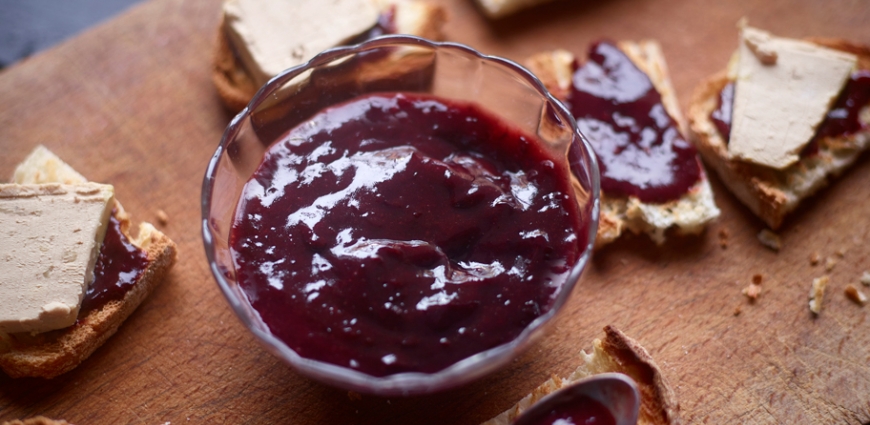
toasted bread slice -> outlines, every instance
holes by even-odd
[[[28,419],[7,421],[3,422],[2,425],[71,425],[67,421],[63,420],[56,420],[52,419],[42,416],[36,416]]]
[[[233,47],[226,31],[225,21],[222,16],[217,32],[212,74],[212,79],[220,98],[228,110],[236,112],[244,108],[254,95],[260,86],[244,67]],[[391,13],[397,34],[407,34],[435,40],[443,39],[442,28],[447,19],[446,11],[441,7],[419,0],[372,0],[384,14]]]
[[[615,240],[627,229],[635,233],[646,233],[658,244],[664,243],[666,230],[674,226],[682,234],[697,234],[703,231],[707,223],[716,218],[720,212],[715,203],[708,179],[702,168],[700,180],[679,199],[661,204],[645,203],[634,197],[618,197],[602,192],[598,232],[595,246],[598,248]],[[666,64],[659,44],[651,39],[638,42],[623,41],[616,44],[640,70],[648,75],[661,96],[664,107],[685,135],[686,125],[668,75]],[[565,100],[570,90],[575,57],[564,49],[536,54],[525,62],[532,72],[537,75],[552,94],[561,100]]]
[[[76,324],[67,328],[33,335],[29,333],[0,334],[0,367],[11,377],[35,377],[52,378],[73,369],[89,356],[112,335],[126,319],[166,276],[176,259],[176,245],[165,235],[148,223],[141,223],[135,238],[129,235],[130,218],[117,202],[113,214],[119,220],[122,233],[137,247],[146,253],[148,264],[138,280],[121,300],[110,301],[98,309],[80,314]],[[56,178],[76,180],[79,175],[51,152],[40,146],[16,169],[15,183],[47,183]]]
[[[820,140],[817,155],[803,156],[795,163],[781,170],[754,164],[733,158],[728,151],[727,141],[714,124],[709,115],[718,107],[719,92],[731,81],[727,71],[722,71],[702,81],[695,89],[688,109],[689,123],[689,134],[707,164],[715,170],[727,188],[755,214],[772,229],[779,228],[787,214],[795,209],[801,201],[809,197],[827,184],[829,180],[840,174],[856,160],[862,152],[870,147],[870,126],[850,136],[827,138]],[[870,48],[835,39],[807,39],[819,45],[858,55],[858,68],[870,70]],[[858,117],[865,126],[870,125],[870,105],[866,105]]]
[[[611,372],[623,373],[635,380],[641,395],[641,405],[637,424],[643,425],[673,425],[680,424],[679,407],[675,393],[648,352],[640,344],[612,326],[606,326],[604,340],[594,339],[592,353],[581,352],[582,363],[569,377],[562,379],[554,376],[536,388],[514,406],[481,425],[509,425],[523,412],[544,397],[580,379],[597,374]]]
[[[513,14],[518,11],[524,9],[543,3],[548,2],[553,0],[476,0],[477,3],[486,16],[493,19],[497,19],[509,15]]]

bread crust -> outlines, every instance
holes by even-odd
[[[122,232],[138,247],[147,254],[148,264],[136,283],[128,290],[123,299],[107,302],[102,308],[88,312],[71,327],[34,335],[27,333],[0,335],[0,366],[6,374],[13,378],[30,377],[52,378],[72,370],[88,357],[111,336],[142,302],[163,280],[176,259],[176,245],[164,234],[149,224],[143,222],[139,227],[137,237],[132,239],[128,233],[130,222],[128,215],[119,206],[115,213],[121,224]]]
[[[569,377],[562,379],[555,376],[544,382],[514,406],[481,425],[509,425],[523,412],[544,397],[583,378],[600,373],[614,372],[626,374],[637,384],[641,397],[641,403],[638,421],[639,425],[677,425],[682,423],[679,414],[680,409],[676,394],[649,353],[636,341],[611,325],[604,327],[605,336],[603,340],[593,340],[593,350],[589,353],[581,353],[582,363]]]
[[[56,420],[52,419],[42,416],[38,416],[29,418],[22,420],[18,420],[4,421],[1,425],[71,425],[67,421],[63,420]]]
[[[222,13],[217,30],[212,67],[212,81],[222,102],[229,111],[234,112],[241,111],[248,103],[260,88],[242,64],[234,50],[227,34],[225,17]],[[373,0],[382,11],[395,7],[394,17],[398,33],[414,35],[429,39],[438,40],[444,38],[441,29],[447,18],[446,12],[442,7],[419,1],[395,0]]]
[[[647,233],[656,244],[664,243],[666,230],[674,226],[680,234],[699,234],[709,222],[719,216],[719,211],[714,202],[709,182],[702,167],[700,180],[679,199],[659,204],[645,203],[634,197],[614,197],[602,192],[598,231],[595,245],[597,249],[615,240],[627,230],[637,233]],[[678,100],[669,78],[664,56],[658,43],[653,40],[643,40],[638,42],[622,41],[616,44],[642,72],[647,74],[661,96],[664,107],[678,125],[682,134],[686,134],[686,122],[680,110]],[[570,91],[572,69],[575,58],[571,53],[563,50],[537,53],[526,60],[526,65],[544,84],[557,99],[566,100]]]
[[[866,129],[853,135],[820,140],[818,154],[810,156],[802,156],[798,162],[782,170],[778,170],[734,159],[729,155],[726,141],[710,119],[710,114],[717,108],[719,93],[730,81],[727,71],[721,71],[703,80],[693,91],[688,111],[689,125],[689,136],[708,165],[714,169],[728,189],[770,228],[777,229],[781,226],[786,216],[798,206],[800,202],[827,185],[828,180],[838,175],[855,161],[862,151],[870,147],[870,130]],[[816,38],[807,40],[817,44],[858,55],[858,66],[862,69],[870,69],[870,51],[868,47],[854,44],[845,40]]]

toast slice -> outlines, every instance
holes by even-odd
[[[823,138],[818,140],[818,151],[812,155],[802,155],[797,162],[783,169],[775,169],[737,159],[729,154],[726,136],[721,133],[711,119],[711,114],[718,106],[720,91],[733,80],[727,70],[711,76],[701,82],[694,90],[688,111],[689,123],[689,135],[707,164],[714,169],[728,189],[770,228],[778,229],[787,215],[804,200],[822,188],[857,160],[861,152],[870,148],[870,104],[864,106],[858,117],[864,127],[856,133],[847,136]],[[858,69],[870,70],[870,48],[838,39],[811,38],[806,40],[824,47],[858,55]]]
[[[602,191],[598,233],[595,245],[597,249],[617,239],[626,229],[636,233],[647,233],[656,244],[664,243],[666,230],[674,226],[680,234],[700,234],[708,222],[718,217],[720,212],[715,203],[709,182],[702,167],[699,180],[679,199],[662,203],[649,203],[632,196],[628,197],[614,196]],[[617,43],[617,47],[626,54],[635,65],[648,76],[661,96],[664,107],[680,128],[680,132],[685,134],[686,124],[680,111],[678,101],[669,78],[667,68],[661,48],[657,42],[650,40],[635,42],[624,41]],[[526,64],[554,96],[563,101],[568,97],[571,88],[573,69],[576,58],[569,52],[561,50],[535,54],[527,60]]]
[[[149,223],[141,223],[134,238],[129,234],[130,218],[117,201],[112,215],[119,221],[122,234],[134,245],[146,254],[147,265],[136,281],[120,300],[110,300],[100,307],[81,313],[75,325],[63,329],[36,334],[24,333],[0,334],[0,368],[11,377],[35,377],[52,378],[74,369],[108,339],[164,278],[176,260],[176,244]],[[83,183],[85,179],[52,153],[40,145],[15,171],[14,183],[49,183],[54,182]]]
[[[221,100],[227,109],[233,112],[238,112],[246,106],[262,84],[251,73],[246,70],[227,34],[226,19],[222,16],[217,32],[212,71],[212,79]],[[442,7],[419,0],[372,0],[381,12],[381,17],[391,17],[394,34],[408,34],[434,40],[443,40],[442,28],[448,17]]]
[[[612,326],[606,326],[604,340],[594,339],[591,353],[581,352],[582,364],[566,378],[553,377],[543,383],[512,407],[481,425],[507,425],[513,423],[520,414],[544,397],[576,381],[592,375],[610,372],[623,373],[633,379],[637,385],[641,396],[641,404],[638,421],[638,425],[676,425],[681,423],[679,412],[680,408],[674,391],[651,356],[639,343]]]
[[[524,9],[543,3],[551,1],[552,0],[476,0],[477,3],[486,16],[492,19],[496,19],[513,14],[518,11]]]
[[[18,420],[4,421],[1,425],[71,425],[67,421],[63,420],[56,420],[52,419],[42,416],[38,416],[29,418],[22,420]]]

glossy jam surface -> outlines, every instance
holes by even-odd
[[[571,398],[566,398],[555,404],[552,408],[533,418],[527,418],[522,421],[522,425],[615,425],[615,419],[608,409],[601,403],[587,396],[576,396]]]
[[[870,70],[861,70],[853,73],[834,105],[817,131],[815,138],[831,137],[854,134],[867,126],[859,120],[859,111],[870,103]]]
[[[351,368],[377,377],[403,372],[435,372],[469,356],[512,340],[531,322],[549,309],[553,297],[586,245],[586,223],[582,221],[564,171],[534,141],[473,106],[418,95],[389,93],[362,97],[325,110],[291,131],[271,147],[243,192],[229,240],[240,286],[271,332],[302,356]]]
[[[717,107],[710,115],[711,120],[727,144],[730,138],[730,133],[731,127],[735,86],[734,82],[728,82],[720,92],[717,103]]]
[[[132,244],[120,230],[120,223],[113,212],[110,217],[108,226],[98,259],[95,265],[94,277],[83,299],[81,311],[85,312],[102,307],[107,301],[120,300],[130,290],[147,267],[148,261],[146,253]]]
[[[853,134],[867,127],[859,118],[861,109],[870,104],[870,70],[860,70],[853,73],[850,77],[839,96],[823,121],[819,126],[814,137],[801,152],[801,156],[814,155],[818,150],[818,141],[823,138],[845,136]],[[711,119],[727,142],[730,135],[733,101],[734,82],[727,84],[720,94],[720,98],[717,107],[711,114]]]
[[[606,42],[600,42],[591,46],[588,60],[574,71],[572,88],[567,101],[581,131],[589,140],[599,160],[602,193],[612,196],[634,196],[645,202],[660,203],[680,198],[699,180],[701,171],[695,148],[682,137],[675,122],[668,114],[657,91],[647,75],[636,67],[627,56],[614,45]]]

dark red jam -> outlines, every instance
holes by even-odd
[[[607,407],[590,397],[582,396],[567,397],[554,404],[550,409],[542,411],[533,417],[525,417],[520,421],[522,425],[615,425],[615,419]]]
[[[728,82],[720,92],[717,103],[717,108],[711,113],[710,117],[716,128],[727,144],[730,138],[730,133],[732,120],[732,116],[735,88],[734,82]]]
[[[476,107],[415,94],[388,93],[361,97],[324,110],[294,129],[273,145],[244,189],[229,238],[238,280],[248,299],[272,333],[302,356],[351,368],[377,377],[404,372],[435,372],[469,356],[512,340],[533,320],[549,310],[553,297],[586,245],[587,223],[581,218],[564,169],[533,140]]]
[[[146,253],[132,244],[120,230],[120,223],[113,212],[109,219],[109,223],[103,243],[94,270],[94,276],[83,299],[81,311],[85,313],[101,307],[109,301],[122,299],[135,283],[147,267],[148,261]]]
[[[868,127],[860,121],[859,115],[862,108],[870,104],[870,70],[859,70],[852,74],[835,102],[818,128],[813,138],[801,152],[801,156],[814,155],[818,150],[818,141],[824,138],[845,136],[853,134]],[[730,136],[731,120],[732,116],[734,83],[730,82],[722,90],[717,107],[711,114],[711,118],[720,133],[727,142]]]
[[[580,130],[589,140],[599,160],[602,192],[612,196],[634,196],[645,202],[660,203],[680,198],[700,179],[701,171],[694,146],[683,138],[676,123],[667,112],[657,91],[648,76],[634,65],[630,59],[614,45],[607,42],[599,42],[591,46],[588,61],[574,71],[572,87],[567,102]]]

